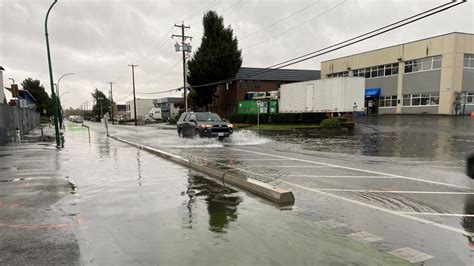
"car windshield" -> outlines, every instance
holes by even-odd
[[[222,120],[217,114],[213,113],[197,113],[196,115],[197,121],[220,121]]]

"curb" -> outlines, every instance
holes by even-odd
[[[231,174],[205,165],[194,163],[186,159],[176,155],[129,141],[113,136],[108,136],[111,138],[116,140],[136,147],[139,149],[144,150],[180,165],[205,174],[220,181],[237,187],[243,189],[268,200],[281,206],[286,206],[293,205],[295,200],[292,192],[284,189],[277,188],[265,183],[252,179]]]

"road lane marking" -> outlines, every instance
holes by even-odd
[[[370,190],[348,189],[326,188],[321,188],[320,191],[324,191],[345,192],[351,192],[372,193],[382,193],[403,194],[436,194],[455,195],[474,195],[474,192],[464,192],[434,191],[409,191],[387,190]]]
[[[341,222],[333,220],[334,219],[329,219],[327,220],[319,221],[314,224],[320,225],[327,228],[332,229],[340,228],[342,227],[346,227],[347,225]]]
[[[253,167],[263,167],[280,168],[332,168],[332,166],[312,166],[296,165],[292,166],[294,165],[250,165]]]
[[[370,243],[379,241],[383,240],[383,238],[370,233],[365,231],[362,231],[354,233],[347,235],[347,236],[357,241],[364,243]]]
[[[468,233],[465,230],[437,223],[424,219],[406,214],[370,204],[356,200],[340,196],[327,192],[316,189],[309,188],[304,186],[286,181],[280,180],[282,182],[292,186],[296,187],[316,193],[333,198],[351,203],[373,209],[388,213],[397,216],[412,220],[444,229],[453,232],[458,233],[464,235]]]
[[[361,169],[350,167],[343,166],[327,163],[316,162],[308,160],[303,159],[286,157],[287,156],[275,155],[252,151],[247,151],[250,153],[263,155],[270,156],[278,158],[291,160],[305,162],[315,164],[330,166],[343,169],[363,172],[372,174],[389,176],[413,181],[422,182],[439,185],[460,188],[467,189],[471,189],[470,187],[452,184],[442,182],[434,181],[423,179],[403,176],[391,174],[375,171]],[[241,151],[246,151],[241,149],[226,147],[223,148],[234,150]]]
[[[20,228],[36,229],[47,228],[57,228],[68,227],[68,225],[66,224],[8,224],[0,223],[0,227]]]
[[[360,178],[379,179],[395,179],[395,177],[379,176],[366,176],[348,175],[342,175],[338,176],[332,175],[306,175],[290,174],[292,175],[287,175],[285,176],[298,177],[305,177],[324,178]]]
[[[249,158],[243,158],[245,159],[237,158],[233,159],[232,157],[231,159],[225,158],[206,158],[204,159],[213,160],[228,160],[245,161],[285,161],[288,159],[263,159],[255,158],[257,159]],[[192,155],[190,155],[196,157],[198,156]]]
[[[399,213],[413,215],[419,215],[436,216],[440,216],[457,217],[474,217],[474,214],[459,214],[443,213],[425,212],[397,212]]]
[[[423,253],[414,249],[408,247],[404,247],[399,249],[388,252],[390,254],[394,256],[398,257],[411,263],[418,263],[433,258],[433,256]]]

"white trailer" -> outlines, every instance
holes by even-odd
[[[365,78],[361,77],[339,77],[319,80],[315,80],[295,83],[285,84],[280,87],[279,110],[280,113],[326,112],[355,112],[364,111]]]

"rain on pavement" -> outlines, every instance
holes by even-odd
[[[233,172],[293,191],[297,200],[291,212],[292,216],[312,221],[316,224],[329,222],[334,232],[351,237],[359,235],[373,236],[378,241],[371,241],[371,245],[379,250],[392,253],[412,262],[423,262],[427,264],[470,264],[473,260],[472,238],[474,213],[473,208],[474,187],[471,180],[465,176],[465,158],[474,148],[474,121],[469,118],[426,116],[387,116],[378,118],[368,117],[359,119],[355,134],[351,136],[330,137],[324,138],[282,134],[263,137],[249,131],[238,131],[230,138],[223,142],[210,139],[179,139],[175,131],[154,127],[112,126],[109,134],[138,143],[176,154],[194,161]],[[94,130],[104,131],[101,125],[93,124]]]
[[[333,224],[329,218],[319,223],[295,215],[291,209],[279,208],[246,192],[218,184],[204,176],[134,147],[106,137],[100,124],[88,123],[92,128],[92,143],[88,143],[87,130],[69,122],[66,132],[66,142],[61,169],[77,186],[74,195],[63,200],[58,205],[63,212],[72,214],[70,223],[79,240],[82,264],[128,264],[201,265],[266,265],[341,264],[406,264],[403,260],[357,240],[338,233],[331,229]],[[122,131],[128,134],[137,129],[145,134],[156,132],[180,142],[171,130],[161,130],[146,127],[110,126],[111,131]],[[220,143],[205,142],[208,147],[221,147]],[[356,233],[347,229],[347,234]],[[192,145],[190,140],[185,145]]]

